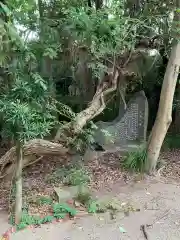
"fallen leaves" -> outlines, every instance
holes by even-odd
[[[99,192],[106,189],[111,189],[112,186],[118,182],[118,184],[122,184],[126,183],[134,178],[134,175],[132,175],[127,172],[121,170],[120,165],[120,159],[119,152],[111,153],[105,152],[101,157],[93,159],[87,164],[88,170],[92,173],[92,177],[90,185],[91,187],[96,189]],[[43,161],[38,162],[37,164],[26,169],[24,175],[24,195],[25,199],[30,196],[35,196],[39,195],[44,196],[50,196],[53,194],[54,190],[62,186],[60,182],[49,183],[45,182],[46,176],[54,172],[57,168],[61,168],[63,165],[62,161],[59,161],[59,158],[55,157],[53,158],[49,158],[49,160]],[[163,155],[163,159],[168,159],[168,163],[166,165],[161,171],[162,176],[169,178],[176,179],[180,179],[180,168],[179,159],[180,151],[173,152],[173,151]],[[29,205],[30,214],[41,216],[49,215],[52,214],[52,210],[49,206],[45,205],[40,205],[36,204],[32,197],[32,201]],[[7,209],[7,201],[9,190],[10,184],[3,179],[0,183],[0,204],[2,209]],[[136,209],[132,206],[128,206],[127,202],[121,202],[120,207],[127,217],[131,211],[139,211],[139,209]],[[81,217],[88,214],[85,210],[81,209],[75,217]],[[80,209],[83,206],[77,201],[75,207]],[[62,192],[59,193],[59,199],[62,198]],[[65,164],[71,164],[66,160]],[[150,194],[147,190],[146,194]],[[173,158],[174,162],[172,164]]]

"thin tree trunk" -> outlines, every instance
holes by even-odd
[[[147,158],[147,169],[149,173],[153,172],[155,169],[160,152],[162,144],[166,135],[168,129],[171,123],[172,119],[172,107],[174,94],[180,67],[180,44],[179,42],[174,45],[172,49],[170,58],[167,67],[162,87],[159,106],[157,116],[151,134],[148,145]]]
[[[21,144],[18,142],[16,146],[17,159],[16,166],[16,173],[15,177],[16,189],[15,208],[15,223],[18,224],[20,223],[22,215],[22,171],[23,157],[23,153]]]
[[[75,80],[78,86],[80,91],[81,101],[79,104],[81,104],[81,112],[84,107],[85,104],[87,107],[87,103],[89,103],[92,99],[95,93],[94,90],[94,79],[92,78],[92,74],[90,69],[88,67],[89,55],[87,49],[79,49],[79,61],[77,65],[77,69],[75,73]]]
[[[96,10],[100,10],[102,8],[103,4],[103,0],[95,0],[95,2]]]

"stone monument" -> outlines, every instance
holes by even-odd
[[[144,142],[146,141],[146,137],[148,120],[148,102],[146,97],[144,91],[140,91],[140,92],[134,94],[134,95],[130,100],[127,105],[127,109],[123,112],[120,108],[119,115],[116,119],[111,122],[103,122],[101,121],[96,124],[98,128],[98,129],[95,136],[95,141],[99,143],[99,144],[103,146],[106,145],[110,145],[112,144],[118,146],[125,145],[131,142],[138,142],[136,143]]]

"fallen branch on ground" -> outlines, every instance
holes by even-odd
[[[23,167],[27,167],[29,165],[33,162],[37,162],[37,157],[46,156],[50,155],[48,156],[57,155],[64,156],[68,153],[68,149],[63,147],[63,145],[58,143],[54,143],[46,140],[40,139],[36,139],[32,140],[28,141],[30,142],[25,143],[23,150],[24,154],[23,165]],[[7,153],[1,157],[0,162],[0,178],[4,178],[3,177],[8,174],[11,174],[15,166],[16,158],[16,148],[12,147]]]

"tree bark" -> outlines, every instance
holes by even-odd
[[[15,203],[15,223],[18,224],[20,223],[22,215],[22,174],[23,156],[23,152],[21,144],[18,142],[16,146],[16,152],[17,158],[16,163],[16,167],[15,182],[16,186]]]
[[[83,49],[79,49],[79,61],[77,65],[77,69],[75,73],[75,80],[79,88],[80,92],[81,100],[80,104],[82,105],[80,110],[82,110],[84,105],[88,106],[87,105],[92,99],[95,92],[94,91],[94,79],[92,78],[92,74],[90,69],[88,66],[88,62],[90,57],[88,52],[87,49],[83,48],[85,49],[81,48]],[[82,104],[85,103],[87,104]]]
[[[103,0],[95,0],[95,4],[96,10],[100,10],[102,8],[103,4]]]
[[[88,0],[87,3],[88,3],[88,7],[91,8],[92,7],[91,0]]]
[[[58,131],[54,140],[60,142],[63,144],[54,143],[45,140],[39,139],[35,139],[28,142],[23,146],[23,155],[24,159],[23,160],[22,167],[26,167],[33,162],[36,162],[36,157],[51,155],[57,155],[64,156],[69,153],[69,149],[65,147],[66,143],[66,139],[70,136],[75,137],[81,132],[83,128],[87,123],[87,122],[91,120],[98,115],[105,109],[108,96],[112,93],[117,89],[119,73],[116,69],[113,73],[109,73],[110,80],[109,85],[111,86],[107,86],[107,83],[102,84],[98,89],[92,101],[87,108],[78,114],[73,121],[65,125],[64,131]],[[0,158],[0,178],[1,178],[12,173],[14,165],[16,161],[16,154],[15,147],[12,147],[5,155]]]
[[[147,151],[147,170],[150,174],[151,173],[155,170],[158,158],[159,158],[160,150],[168,129],[171,123],[172,119],[172,107],[174,94],[180,67],[180,42],[176,42],[173,47],[171,53],[170,57],[165,74],[161,92],[160,101],[157,116],[150,136]],[[175,13],[178,14],[180,13]]]
[[[111,86],[111,87],[106,88],[108,87],[105,84],[103,85],[99,88],[98,87],[96,93],[93,98],[88,107],[79,113],[77,115],[73,121],[69,124],[69,130],[70,134],[69,135],[77,136],[82,130],[85,125],[94,118],[101,113],[102,113],[106,106],[106,102],[105,98],[107,98],[107,95],[114,92],[117,88],[118,83],[119,73],[116,69],[114,72],[109,74],[110,78],[112,78],[110,82]],[[57,141],[61,139],[61,131],[62,130],[58,131],[57,132],[55,139]]]
[[[68,144],[69,142],[69,138],[72,138],[74,140],[83,129],[87,123],[98,115],[103,112],[107,105],[108,101],[114,97],[113,93],[117,90],[117,86],[122,87],[122,83],[124,78],[128,76],[132,76],[136,75],[137,68],[136,64],[131,63],[137,61],[137,57],[139,54],[139,49],[136,53],[136,50],[131,57],[132,61],[128,61],[130,60],[129,54],[122,57],[126,64],[126,66],[120,67],[123,63],[119,63],[118,59],[115,61],[108,60],[109,64],[107,73],[109,78],[106,80],[107,76],[100,82],[98,86],[95,94],[92,100],[88,105],[86,109],[77,114],[71,122],[63,126],[57,133],[55,138],[55,142],[52,142],[40,139],[35,139],[28,142],[24,144],[23,149],[23,168],[28,166],[38,161],[41,156],[50,156],[54,155],[65,156],[70,153]],[[12,174],[15,165],[16,159],[16,154],[15,147],[12,147],[8,152],[0,158],[0,179],[8,175]],[[125,102],[124,100],[124,105],[126,105]]]
[[[44,156],[66,156],[68,152],[68,149],[63,147],[61,144],[55,143],[41,139],[34,139],[24,144],[23,149],[23,164],[22,168],[26,167],[33,163],[33,162],[37,162],[37,157]],[[16,156],[17,152],[16,151],[16,147],[12,147],[7,153],[0,158],[0,179],[8,175],[12,174],[16,165]]]

